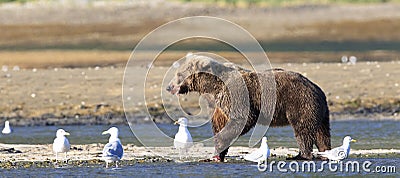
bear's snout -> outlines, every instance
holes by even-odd
[[[166,88],[167,91],[170,92],[172,91],[173,87],[174,86],[168,85]]]
[[[178,93],[180,89],[179,85],[177,85],[171,84],[167,86],[166,89],[166,90],[172,94],[173,94],[173,95]]]

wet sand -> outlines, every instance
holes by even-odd
[[[43,167],[66,166],[66,165],[75,167],[101,165],[104,166],[105,162],[101,160],[101,152],[104,144],[71,145],[71,151],[67,153],[68,163],[63,163],[64,154],[59,154],[59,160],[56,164],[55,155],[52,151],[52,144],[42,145],[3,144],[0,144],[0,168],[35,167]],[[131,144],[127,144],[122,146],[124,147],[124,156],[121,162],[124,165],[140,163],[159,162],[183,162],[181,161],[197,162],[211,157],[214,151],[214,147],[204,147],[200,145],[195,145],[191,150],[190,155],[186,158],[179,159],[178,151],[172,147],[153,147],[150,149],[163,154],[164,156],[159,155],[152,152],[145,147],[137,146]],[[356,150],[352,149],[350,157],[367,158],[384,158],[396,156],[400,155],[400,149],[382,149]],[[255,150],[258,148],[238,147],[230,147],[226,162],[246,162],[242,158],[242,156]],[[271,148],[271,159],[283,160],[292,155],[297,155],[297,148],[278,147],[278,148]],[[23,153],[10,153],[3,150],[12,148]],[[313,152],[317,152],[316,148]]]

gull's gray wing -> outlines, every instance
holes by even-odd
[[[103,152],[103,157],[118,157],[118,159],[121,159],[123,155],[123,148],[121,143],[116,141],[114,142],[108,143],[105,145],[102,154]]]

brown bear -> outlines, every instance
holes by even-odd
[[[258,123],[263,124],[269,124],[274,127],[280,126],[291,125],[299,148],[299,155],[289,159],[304,160],[309,160],[313,159],[312,150],[314,143],[320,152],[331,149],[330,133],[329,112],[324,92],[315,84],[299,73],[277,69],[266,70],[262,72],[258,73],[242,68],[232,64],[221,63],[209,57],[199,55],[188,54],[184,63],[179,66],[175,75],[166,90],[174,94],[185,94],[189,92],[197,92],[201,94],[209,94],[213,97],[208,97],[210,105],[214,109],[211,120],[214,134],[215,148],[216,154],[213,158],[214,161],[223,161],[230,145],[237,137],[246,133]],[[273,109],[266,111],[262,111],[261,107],[263,105]],[[272,98],[276,97],[276,100],[270,99],[262,100],[262,97]],[[261,88],[267,88],[263,96]],[[268,90],[268,86],[274,86],[273,90]],[[241,83],[245,86],[244,89],[236,89],[241,87]]]

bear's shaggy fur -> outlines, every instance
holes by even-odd
[[[329,112],[324,92],[315,84],[300,74],[293,72],[280,69],[267,70],[260,73],[256,73],[240,67],[230,64],[221,63],[205,56],[193,55],[189,55],[184,63],[178,67],[175,78],[171,82],[167,89],[173,94],[185,94],[189,92],[198,92],[201,94],[211,94],[215,101],[209,101],[213,107],[212,124],[215,137],[215,143],[216,157],[217,161],[223,161],[228,151],[229,146],[236,137],[246,133],[258,123],[265,124],[270,123],[270,126],[280,126],[291,125],[294,131],[296,140],[299,147],[299,154],[292,159],[302,159],[309,160],[313,158],[312,151],[314,143],[320,152],[331,149],[330,137]],[[276,95],[276,103],[268,99],[262,103],[262,93],[261,88],[271,85],[268,81],[275,81],[276,91],[263,91],[267,93],[264,97],[272,98]],[[273,115],[272,120],[267,120],[272,113],[262,111],[261,106],[263,105],[275,109]],[[239,88],[242,80],[245,90],[232,91],[232,86],[239,86],[234,89]],[[248,92],[248,96],[238,96],[241,95]],[[264,119],[259,120],[259,116]],[[248,107],[247,110],[242,107]],[[240,102],[244,103],[242,106]]]

